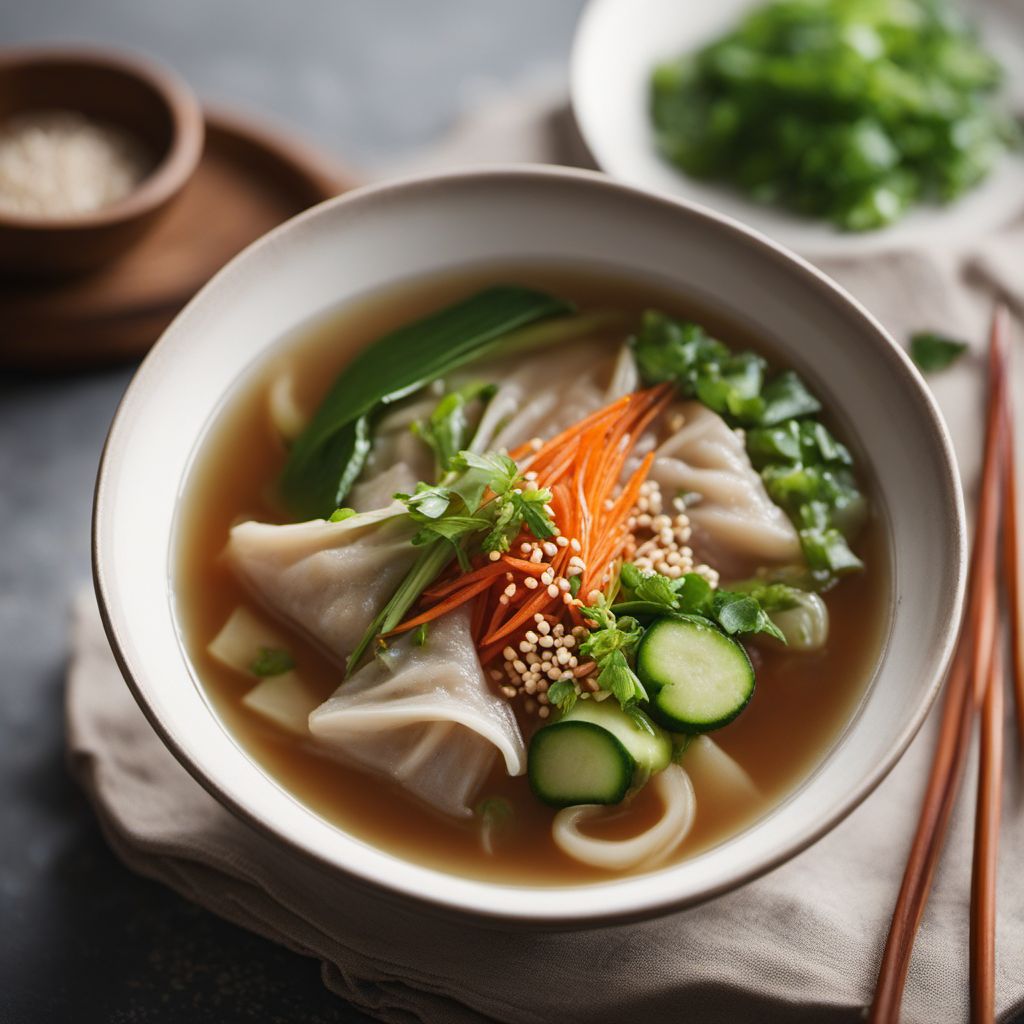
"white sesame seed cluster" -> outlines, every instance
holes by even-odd
[[[508,646],[502,651],[503,665],[501,670],[491,669],[491,675],[495,682],[500,683],[500,693],[509,700],[522,696],[524,710],[543,719],[550,715],[547,692],[552,683],[564,679],[576,681],[582,693],[596,692],[598,688],[597,680],[591,673],[595,667],[593,662],[579,662],[578,645],[588,636],[588,631],[579,625],[570,629],[562,622],[551,623],[542,613],[534,615],[534,627],[527,630],[517,647]]]
[[[538,613],[518,644],[504,647],[501,667],[489,671],[502,696],[511,701],[521,697],[524,711],[544,719],[551,715],[547,692],[553,682],[572,679],[581,698],[601,698],[593,661],[580,662],[578,648],[589,634],[586,628],[555,621],[555,616]],[[628,519],[623,559],[673,579],[693,571],[703,576],[713,587],[718,585],[719,573],[706,564],[695,564],[690,545],[691,527],[682,499],[672,501],[673,515],[665,514],[663,495],[657,482],[649,480],[642,485],[637,503]],[[572,578],[586,571],[579,540],[558,535],[550,540],[521,542],[518,554],[534,563],[547,562],[566,546],[573,550],[564,577],[549,569],[539,577],[522,577],[518,583],[512,573],[505,574],[508,584],[499,600],[505,605],[515,598],[520,585],[532,590],[546,586],[549,597],[560,598],[566,606],[583,603],[572,595]],[[593,604],[603,595],[597,589],[586,597]]]
[[[684,501],[678,497],[671,500],[671,514],[665,511],[663,494],[657,482],[649,479],[642,484],[636,505],[627,522],[629,532],[623,552],[623,559],[633,563],[642,570],[652,570],[671,579],[676,579],[687,573],[694,572],[704,577],[713,586],[718,586],[719,573],[706,564],[695,564],[693,550],[689,543],[692,532]]]

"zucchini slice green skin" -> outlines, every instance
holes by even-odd
[[[617,804],[623,800],[632,782],[637,764],[620,740],[609,730],[587,721],[567,720],[542,728],[532,737],[528,759],[528,772],[531,789],[540,800],[552,806],[563,807],[585,804]]]
[[[646,727],[638,723],[632,715],[624,711],[613,696],[601,701],[590,699],[577,701],[571,710],[561,718],[559,722],[576,721],[585,721],[601,727],[615,735],[627,750],[640,770],[653,774],[664,770],[671,761],[673,749],[670,736],[637,707],[632,713],[646,723]]]
[[[636,671],[651,697],[650,712],[653,718],[670,730],[688,733],[703,733],[723,727],[737,717],[749,703],[755,688],[754,671],[746,652],[740,644],[712,627],[676,618],[664,618],[656,621],[649,627],[638,649]]]

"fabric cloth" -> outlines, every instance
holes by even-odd
[[[111,845],[126,864],[226,918],[322,962],[324,984],[368,1014],[385,1022],[623,1022],[856,1021],[868,1001],[919,806],[935,733],[935,713],[890,777],[856,812],[812,848],[760,880],[698,908],[653,921],[591,932],[533,934],[451,922],[329,877],[318,868],[286,853],[226,811],[191,778],[155,736],[119,675],[104,636],[91,593],[76,602],[67,703],[70,766],[91,799]],[[953,431],[967,487],[978,472],[981,425],[980,357],[993,292],[1002,292],[1024,312],[1024,223],[970,253],[901,253],[824,265],[900,338],[927,326],[971,339],[977,352],[932,382]],[[904,1002],[903,1020],[930,1024],[967,1019],[968,915],[975,770],[973,757],[916,945]],[[521,159],[552,162],[578,160],[580,151],[562,105],[535,99],[496,102],[417,165],[422,169]],[[997,1000],[1003,1020],[1024,1008],[1024,882],[1018,869],[1024,844],[1024,797],[1012,753],[1008,762],[999,886]]]

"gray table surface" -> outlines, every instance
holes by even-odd
[[[124,869],[107,850],[86,805],[67,776],[63,763],[62,708],[69,598],[88,578],[89,513],[97,458],[109,421],[132,370],[61,377],[0,376],[0,1022],[188,1022],[365,1020],[320,987],[317,965],[219,920]],[[581,0],[156,0],[0,0],[0,46],[45,42],[86,42],[145,50],[179,69],[205,99],[274,117],[357,166],[383,163],[438,137],[484,90],[563,72]]]

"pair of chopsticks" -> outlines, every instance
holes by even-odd
[[[1008,326],[1006,310],[997,305],[990,330],[987,389],[988,399],[980,498],[969,572],[964,623],[946,681],[939,735],[917,827],[888,934],[869,1017],[870,1024],[887,1024],[897,1021],[914,939],[923,913],[966,762],[975,719],[980,711],[979,767],[973,857],[970,922],[970,1017],[972,1024],[994,1021],[995,933],[996,880],[1003,774],[1004,671],[999,606],[1000,584],[1006,593],[1014,684],[1020,737],[1024,742],[1024,650],[1022,640],[1012,402],[1009,387]]]

